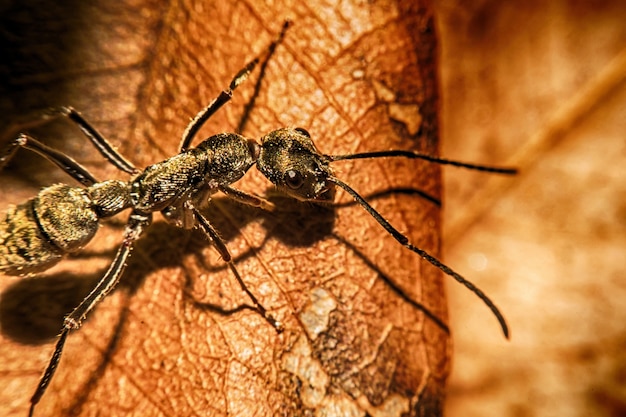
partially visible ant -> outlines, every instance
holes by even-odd
[[[45,145],[26,133],[21,133],[0,154],[1,170],[21,147],[39,154],[59,167],[84,187],[59,184],[42,189],[37,196],[20,205],[9,208],[4,219],[0,220],[0,272],[11,275],[23,275],[44,271],[58,262],[67,254],[80,250],[94,237],[100,221],[127,209],[131,209],[121,245],[110,267],[94,288],[78,306],[65,317],[60,335],[49,363],[30,401],[29,417],[33,415],[35,407],[45,392],[58,366],[66,339],[71,330],[77,330],[90,312],[117,284],[124,270],[134,243],[151,223],[153,213],[160,211],[167,220],[184,229],[199,228],[213,244],[258,312],[279,334],[283,329],[282,324],[273,318],[244,283],[224,242],[208,220],[199,210],[218,191],[239,202],[273,212],[275,205],[263,198],[232,187],[253,165],[282,192],[298,200],[319,203],[333,203],[336,186],[342,188],[360,205],[398,242],[465,286],[474,293],[489,307],[500,323],[504,335],[508,338],[508,328],[504,318],[496,306],[480,289],[437,259],[413,244],[346,183],[334,176],[330,163],[343,160],[390,157],[418,159],[493,173],[514,174],[516,169],[491,167],[448,160],[411,151],[393,150],[342,155],[327,155],[319,152],[307,131],[301,128],[282,128],[269,133],[258,142],[235,133],[222,133],[210,137],[192,149],[190,145],[202,125],[220,108],[231,99],[234,90],[244,81],[259,62],[257,57],[237,73],[226,90],[197,114],[185,130],[177,155],[140,170],[118,153],[98,131],[71,107],[62,107],[44,114],[42,121],[62,116],[74,122],[108,162],[133,177],[128,181],[111,180],[99,181],[86,169],[67,155]],[[267,51],[269,57],[284,36],[290,23],[286,21],[279,35],[270,45]]]

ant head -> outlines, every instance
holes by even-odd
[[[261,172],[266,177],[283,192],[292,197],[302,201],[327,202],[333,201],[335,193],[334,184],[327,179],[333,175],[329,165],[330,159],[318,151],[306,130],[299,128],[284,128],[272,132],[261,139],[261,148],[256,165]]]

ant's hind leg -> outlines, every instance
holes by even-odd
[[[56,165],[69,175],[85,186],[90,186],[97,182],[94,176],[85,168],[70,157],[63,153],[45,145],[31,136],[24,134],[20,134],[17,138],[10,143],[0,154],[0,170],[2,170],[7,163],[15,154],[19,148],[24,148],[32,151],[42,156]]]
[[[26,122],[19,123],[9,128],[8,131],[16,133],[45,124],[59,117],[65,117],[78,126],[86,137],[90,140],[104,158],[118,169],[129,174],[135,174],[139,171],[117,151],[113,147],[104,137],[99,131],[83,118],[81,114],[73,108],[68,106],[61,106],[61,107],[49,109],[33,119]]]
[[[124,234],[124,240],[118,251],[112,264],[93,290],[86,297],[64,320],[63,326],[53,354],[45,371],[31,399],[31,406],[28,416],[32,417],[35,407],[42,397],[52,379],[60,361],[66,339],[70,331],[79,329],[83,321],[91,310],[116,286],[124,270],[134,243],[141,235],[144,229],[150,224],[152,217],[147,215],[132,213]]]
[[[68,106],[64,106],[54,110],[52,112],[58,112],[59,115],[66,117],[77,125],[88,139],[91,141],[104,158],[117,168],[122,171],[132,175],[138,173],[139,171],[132,163],[128,161],[117,151],[113,147],[99,131],[83,118],[81,114],[73,108]]]

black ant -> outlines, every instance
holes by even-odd
[[[490,299],[477,287],[434,257],[411,243],[351,187],[333,175],[330,163],[342,160],[389,157],[410,158],[501,174],[514,174],[514,169],[490,167],[453,161],[409,151],[394,150],[341,155],[326,155],[319,152],[307,131],[301,128],[282,128],[269,133],[258,142],[234,133],[221,133],[208,138],[192,149],[190,145],[201,126],[220,108],[231,99],[233,91],[247,78],[258,62],[257,57],[235,75],[228,88],[194,118],[184,132],[178,154],[141,171],[116,151],[101,134],[73,108],[63,107],[49,112],[42,117],[43,122],[60,115],[66,117],[76,124],[107,161],[133,177],[128,182],[116,180],[99,181],[86,169],[70,157],[45,145],[26,133],[19,134],[0,155],[0,170],[4,167],[20,147],[31,150],[46,158],[84,186],[80,187],[58,184],[42,189],[37,196],[20,205],[10,208],[0,223],[0,272],[11,275],[24,275],[46,270],[59,261],[67,254],[81,249],[95,236],[100,220],[113,216],[126,209],[132,210],[125,229],[123,241],[110,267],[94,288],[76,308],[66,316],[54,352],[31,400],[29,417],[45,392],[57,368],[69,332],[80,328],[87,315],[117,284],[123,272],[134,243],[151,223],[153,213],[159,211],[172,223],[186,229],[199,228],[214,245],[259,313],[280,333],[283,325],[270,315],[244,283],[224,242],[208,220],[199,210],[218,191],[241,203],[272,211],[275,205],[263,198],[232,187],[253,165],[282,192],[298,200],[319,203],[331,203],[334,199],[336,185],[346,191],[397,241],[470,289],[491,309],[501,325],[504,335],[508,338],[508,327],[502,315]],[[281,40],[288,26],[286,21],[280,34],[267,50],[271,54]]]

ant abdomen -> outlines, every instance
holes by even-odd
[[[106,181],[87,188],[75,187],[64,184],[58,184],[42,189],[37,196],[19,205],[10,207],[0,223],[0,272],[11,275],[22,275],[40,272],[48,269],[62,259],[66,254],[80,250],[93,238],[98,229],[100,219],[116,213],[127,206],[128,200],[123,193],[118,193],[115,199],[109,199],[111,188],[119,188],[123,183],[119,181]]]
[[[0,223],[0,271],[12,275],[21,275],[44,271],[60,261],[66,253],[78,250],[91,240],[98,228],[98,216],[91,207],[91,201],[85,189],[61,184],[42,189],[37,196],[20,205],[9,208],[4,219]]]

